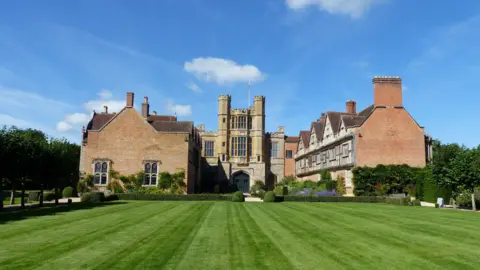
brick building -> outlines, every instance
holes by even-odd
[[[299,137],[297,136],[286,136],[285,139],[285,154],[284,171],[284,175],[287,176],[295,176],[295,161],[294,157],[297,152]]]
[[[379,164],[391,165],[396,164],[405,164],[415,167],[424,167],[431,153],[429,145],[430,139],[424,134],[424,130],[407,111],[403,106],[402,97],[402,80],[398,77],[373,77],[374,103],[358,113],[355,101],[347,100],[345,112],[330,112],[322,113],[320,118],[311,123],[310,130],[300,131],[297,154],[295,156],[295,166],[296,176],[304,180],[310,179],[315,181],[320,180],[318,173],[322,170],[329,170],[334,180],[339,176],[344,179],[347,195],[353,194],[353,186],[351,169],[356,166],[366,166],[373,167]]]
[[[248,192],[250,187],[258,180],[272,186],[284,177],[284,167],[285,159],[284,155],[285,139],[284,130],[282,126],[274,133],[265,133],[265,96],[255,96],[253,106],[243,109],[231,108],[231,95],[221,95],[218,99],[218,131],[206,131],[204,125],[199,126],[200,133],[203,143],[202,155],[203,159],[202,168],[203,173],[202,178],[210,182],[210,187],[216,184],[227,182],[236,186],[240,191]]]
[[[94,175],[94,184],[100,189],[106,188],[110,179],[109,173],[112,169],[126,175],[133,174],[141,171],[145,172],[144,186],[156,186],[159,172],[166,171],[173,173],[184,169],[188,193],[195,193],[200,187],[200,163],[201,141],[199,132],[194,126],[193,122],[185,121],[177,121],[176,116],[170,116],[156,115],[156,111],[150,114],[149,98],[145,97],[140,113],[133,108],[134,100],[134,93],[129,92],[126,96],[126,106],[118,113],[109,113],[107,106],[102,114],[94,112],[93,116],[86,128],[83,129],[81,148],[80,164],[79,168],[81,175],[90,174]]]

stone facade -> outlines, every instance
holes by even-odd
[[[188,193],[194,193],[200,187],[200,163],[201,141],[199,131],[194,127],[193,122],[180,122],[173,116],[150,115],[147,97],[142,106],[142,115],[133,108],[133,93],[127,93],[127,106],[117,114],[108,112],[108,108],[102,113],[95,113],[83,133],[81,148],[80,169],[81,174],[103,175],[102,170],[99,174],[95,167],[96,163],[106,164],[105,181],[96,179],[96,185],[98,189],[105,189],[110,180],[109,171],[114,170],[123,175],[133,174],[144,170],[147,165],[157,167],[153,182],[149,181],[148,186],[158,181],[158,174],[163,171],[173,173],[184,169]]]
[[[318,180],[318,173],[322,170],[330,171],[333,179],[342,178],[345,183],[347,196],[353,194],[352,174],[351,169],[356,166],[368,166],[373,167],[379,164],[392,165],[406,164],[413,167],[424,167],[429,158],[430,148],[426,143],[427,142],[424,130],[404,108],[402,102],[402,92],[401,79],[397,77],[375,77],[373,81],[374,87],[374,103],[359,113],[356,112],[356,102],[347,100],[345,112],[324,112],[319,119],[311,124],[310,130],[300,132],[298,150],[295,156],[296,164],[296,175],[302,180]]]
[[[221,95],[218,99],[218,128],[216,132],[205,130],[204,124],[199,126],[203,146],[202,153],[203,160],[202,169],[204,173],[202,178],[214,185],[225,182],[235,185],[241,190],[247,192],[255,181],[262,181],[268,185],[272,185],[284,178],[284,131],[282,126],[274,133],[265,133],[265,96],[255,96],[253,106],[246,109],[237,109],[231,108],[231,95]],[[242,180],[237,179],[238,175]]]

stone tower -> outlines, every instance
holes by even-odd
[[[216,141],[215,146],[215,152],[217,156],[221,161],[225,161],[228,156],[228,152],[229,146],[228,148],[229,136],[229,124],[231,105],[231,95],[220,95],[218,98],[218,129]]]

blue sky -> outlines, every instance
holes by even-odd
[[[281,124],[289,135],[297,135],[300,129],[308,129],[311,122],[326,110],[345,111],[345,100],[355,99],[358,111],[373,102],[372,76],[402,76],[404,85],[404,106],[425,129],[428,134],[445,142],[457,142],[472,146],[479,144],[480,118],[480,2],[475,0],[449,1],[427,0],[254,0],[234,1],[212,0],[114,1],[60,1],[3,1],[0,10],[0,124],[38,128],[51,135],[79,142],[81,126],[87,121],[93,109],[100,111],[105,103],[112,110],[119,110],[125,103],[125,92],[135,91],[137,109],[145,96],[149,97],[151,108],[160,114],[177,113],[180,120],[194,120],[196,125],[204,123],[209,131],[217,128],[217,98],[219,94],[231,93],[233,106],[243,108],[248,106],[247,84],[252,81],[251,95],[266,95],[267,129],[274,132]]]

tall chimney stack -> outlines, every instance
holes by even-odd
[[[132,92],[127,92],[126,97],[126,107],[131,108],[133,107],[134,101],[134,93]]]
[[[146,95],[144,98],[144,103],[142,105],[142,117],[147,118],[149,115],[149,109],[148,98]]]
[[[107,115],[108,111],[108,106],[104,105],[104,113],[106,113]]]
[[[350,114],[356,114],[356,102],[352,100],[348,100],[346,103],[346,112]]]
[[[400,77],[388,76],[376,76],[373,78],[374,94],[374,106],[383,106],[392,107],[396,106],[399,107],[403,106],[402,99],[402,80]]]

